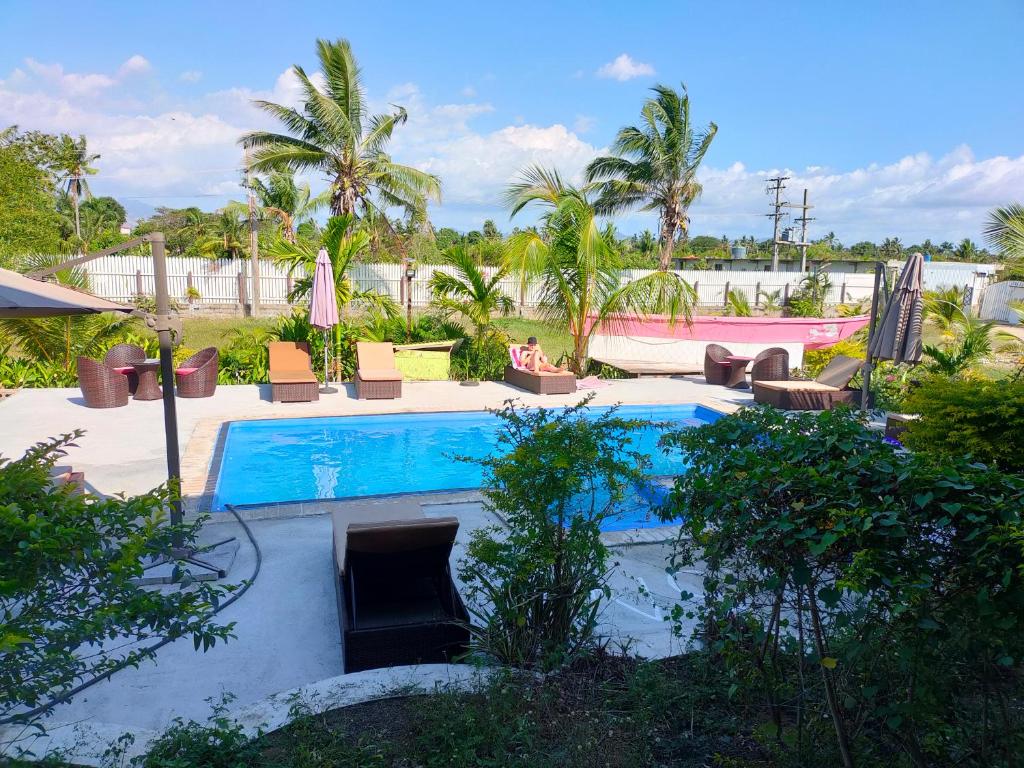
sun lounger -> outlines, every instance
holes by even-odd
[[[451,662],[465,652],[469,638],[468,615],[451,577],[449,560],[458,528],[457,518],[412,518],[374,522],[354,522],[346,519],[344,511],[333,515],[335,579],[345,672],[410,664]]]
[[[304,342],[270,342],[269,347],[269,376],[273,402],[305,402],[319,400],[319,383],[311,368],[308,344]]]
[[[513,345],[509,347],[510,363],[504,370],[504,382],[536,394],[569,394],[577,391],[576,376],[570,372],[559,373],[539,371],[535,372],[527,369],[521,365],[518,345]]]
[[[848,384],[864,364],[863,360],[839,355],[830,362],[817,378],[811,381],[792,380],[778,381],[755,381],[753,387],[755,402],[771,405],[784,410],[829,410],[837,404],[859,405],[861,396],[861,391],[848,388]]]
[[[395,399],[401,397],[402,375],[395,365],[394,347],[392,343],[357,342],[357,369],[355,377],[357,399]]]

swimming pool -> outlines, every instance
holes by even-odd
[[[228,425],[212,510],[224,512],[226,503],[237,506],[476,488],[481,484],[481,467],[449,458],[454,454],[484,457],[494,450],[500,425],[498,417],[484,411],[236,421]],[[622,406],[618,413],[624,417],[691,426],[714,422],[721,414],[697,404],[657,406]],[[602,527],[611,530],[663,524],[650,516],[650,508],[662,495],[657,486],[642,488],[623,514]],[[639,430],[634,445],[652,459],[651,475],[659,476],[677,474],[686,468],[682,456],[667,456],[657,448],[660,429]],[[602,413],[606,408],[590,408],[590,413]]]

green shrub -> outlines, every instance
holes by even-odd
[[[813,413],[783,413],[771,408],[748,408],[709,425],[666,435],[666,446],[683,451],[692,465],[679,479],[664,512],[665,520],[685,515],[674,563],[689,568],[700,562],[705,572],[703,601],[676,611],[699,619],[698,638],[720,659],[738,691],[763,698],[775,743],[798,765],[940,765],[1011,766],[1024,748],[1024,633],[1024,523],[1024,478],[956,459],[938,461],[920,454],[895,451],[847,409]]]
[[[502,422],[498,450],[486,458],[462,458],[483,467],[483,493],[490,508],[506,522],[507,528],[486,527],[473,532],[466,559],[460,562],[460,575],[478,622],[472,629],[474,647],[501,662],[521,666],[553,668],[592,648],[599,605],[607,593],[607,551],[600,539],[601,522],[616,512],[627,490],[640,480],[648,459],[631,449],[631,435],[643,423],[618,417],[613,410],[592,419],[587,415],[586,400],[561,412],[550,409],[518,410],[510,400],[497,414]]]
[[[863,339],[855,336],[840,341],[826,348],[805,351],[803,357],[803,364],[802,371],[809,378],[814,378],[839,354],[864,360],[866,352],[866,344]]]
[[[1024,380],[1018,378],[995,381],[979,380],[955,380],[934,376],[927,379],[907,397],[905,408],[921,417],[910,422],[902,439],[910,449],[945,458],[969,457],[1011,472],[1024,473]]]
[[[216,626],[212,620],[213,607],[226,591],[207,582],[165,592],[142,589],[134,581],[143,575],[143,558],[147,553],[168,551],[176,537],[189,546],[195,543],[202,520],[172,527],[165,518],[171,494],[165,489],[134,497],[98,497],[76,493],[70,485],[55,487],[50,478],[56,463],[81,432],[33,446],[21,459],[10,461],[0,458],[0,720],[37,707],[46,708],[51,698],[67,693],[80,681],[114,671],[122,664],[137,665],[154,654],[144,648],[154,639],[188,637],[205,650],[230,636],[231,626]]]
[[[498,381],[503,380],[505,367],[509,364],[509,346],[512,342],[511,337],[501,331],[493,330],[480,339],[474,338],[468,340],[453,353],[451,364],[451,378],[457,380],[474,379]]]
[[[205,724],[179,718],[154,741],[144,756],[133,761],[133,765],[139,768],[250,768],[260,757],[260,750],[256,741],[249,738],[239,724],[227,716],[227,706],[234,697],[226,694],[220,702],[212,705],[212,715]]]

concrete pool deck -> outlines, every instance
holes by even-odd
[[[208,699],[233,694],[232,712],[260,706],[275,694],[343,674],[331,559],[331,523],[325,513],[257,520],[249,523],[263,554],[262,572],[247,594],[216,617],[221,622],[235,622],[234,639],[205,653],[196,652],[186,638],[160,649],[154,662],[123,671],[85,691],[51,716],[48,727],[74,722],[108,734],[132,730],[140,734],[163,730],[175,716],[203,720],[209,713]],[[87,483],[98,493],[141,493],[166,479],[161,402],[133,402],[120,409],[93,410],[83,407],[78,390],[59,390],[24,390],[0,403],[0,455],[13,459],[41,440],[80,428],[87,430],[63,462],[85,473]],[[203,429],[237,419],[467,410],[499,406],[510,397],[529,405],[561,406],[576,403],[584,394],[538,397],[495,382],[469,388],[443,382],[406,384],[401,401],[357,401],[347,389],[311,404],[272,404],[264,388],[255,386],[219,387],[215,398],[178,401],[181,450],[191,465],[183,474],[206,474],[215,441]],[[601,616],[601,632],[613,643],[645,656],[670,656],[684,646],[665,619],[682,590],[700,594],[700,575],[665,572],[671,544],[659,536],[612,537],[612,595]],[[751,393],[706,385],[696,377],[616,381],[595,393],[595,405],[697,403],[725,411],[751,402]],[[456,515],[461,527],[452,561],[457,564],[474,529],[499,522],[470,493],[405,497],[404,503],[420,504],[426,516]],[[256,553],[234,518],[219,512],[217,525],[207,525],[202,535],[208,541],[235,534],[242,543],[227,582],[238,583],[251,577]]]

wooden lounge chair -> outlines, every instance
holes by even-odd
[[[848,388],[849,383],[863,365],[865,361],[845,356],[837,355],[813,381],[792,380],[768,381],[755,381],[753,387],[755,402],[772,405],[783,410],[829,410],[837,404],[860,405],[861,391]]]
[[[540,371],[534,372],[523,367],[520,362],[519,355],[519,345],[513,345],[509,347],[510,363],[504,370],[504,382],[536,394],[548,395],[553,394],[569,394],[577,391],[577,381],[575,375],[570,372],[557,373]]]
[[[272,393],[272,402],[306,402],[319,400],[319,383],[311,368],[308,344],[304,342],[270,342],[269,347],[269,376]]]
[[[728,349],[720,345],[712,343],[705,346],[704,371],[706,383],[714,385],[725,386],[728,382],[733,367],[726,359],[733,354]]]
[[[129,398],[129,387],[128,378],[105,364],[87,357],[77,357],[78,378],[86,407],[95,408],[109,408],[127,405]]]
[[[451,577],[449,559],[458,528],[457,518],[416,518],[375,522],[349,522],[341,511],[332,517],[334,529],[334,555],[339,623],[341,631],[345,672],[410,664],[451,662],[466,650],[469,638],[468,615]]]
[[[356,342],[357,368],[355,376],[355,386],[358,399],[393,399],[401,397],[402,375],[395,365],[394,348],[393,343]]]
[[[218,373],[219,355],[217,347],[210,347],[201,350],[184,361],[176,368],[175,375],[178,396],[188,398],[200,398],[213,396],[216,390]]]

